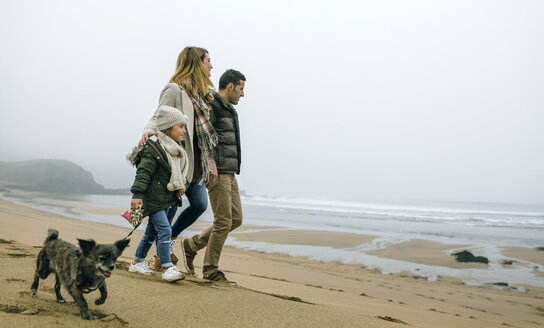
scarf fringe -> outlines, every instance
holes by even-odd
[[[218,136],[213,126],[209,120],[209,105],[205,103],[200,94],[197,99],[191,96],[190,96],[196,113],[195,117],[196,123],[196,132],[198,136],[198,145],[201,150],[202,179],[199,181],[199,185],[209,180],[209,172],[210,162],[213,161],[213,153],[215,148],[218,143]],[[213,100],[213,96],[210,91],[204,98],[209,101]]]

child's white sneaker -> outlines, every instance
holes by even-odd
[[[173,282],[177,281],[182,280],[185,278],[183,274],[179,270],[176,266],[172,266],[162,273],[162,279],[167,281],[169,282]]]
[[[152,275],[153,271],[148,267],[145,261],[143,261],[135,264],[131,264],[129,267],[128,271],[131,272],[133,272],[145,275]]]

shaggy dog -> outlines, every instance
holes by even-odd
[[[43,247],[37,255],[36,270],[31,288],[32,294],[36,295],[39,284],[39,279],[46,279],[50,273],[54,273],[56,280],[54,289],[58,302],[66,302],[60,292],[61,284],[66,288],[79,307],[83,319],[94,319],[88,310],[88,306],[83,294],[99,289],[101,296],[95,301],[96,305],[103,304],[107,297],[106,279],[115,268],[115,262],[129,243],[129,239],[117,241],[113,244],[96,244],[94,240],[85,240],[79,239],[79,248],[58,238],[58,231],[50,228]]]

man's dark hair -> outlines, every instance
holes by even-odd
[[[220,78],[219,83],[219,90],[221,90],[225,89],[228,84],[232,82],[235,87],[240,83],[241,79],[242,81],[246,81],[246,79],[244,75],[238,71],[233,69],[227,69],[229,70],[225,71]]]

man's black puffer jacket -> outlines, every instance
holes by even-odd
[[[238,115],[234,107],[225,103],[218,93],[214,93],[214,100],[210,103],[211,111],[210,119],[218,135],[219,141],[214,151],[214,157],[217,167],[218,173],[221,174],[233,173],[240,174],[241,154],[240,135],[239,128]]]

